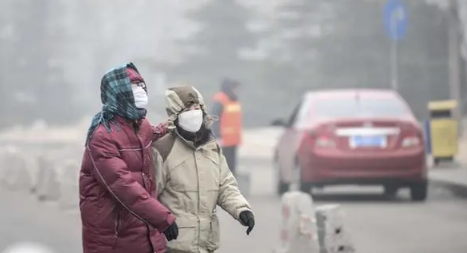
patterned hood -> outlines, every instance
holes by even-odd
[[[147,112],[145,109],[136,108],[133,93],[131,87],[130,79],[128,75],[127,68],[131,68],[137,72],[139,72],[133,63],[130,62],[108,71],[103,77],[101,81],[101,99],[103,106],[102,111],[96,114],[92,121],[91,126],[88,131],[87,141],[92,137],[92,133],[99,124],[103,124],[109,133],[111,130],[110,124],[113,118],[117,115],[130,120],[139,120],[145,117]]]

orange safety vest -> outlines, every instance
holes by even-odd
[[[223,105],[223,111],[219,121],[220,127],[220,132],[221,136],[219,136],[222,140],[222,146],[228,147],[231,146],[235,146],[241,144],[242,138],[242,121],[241,106],[238,101],[233,101],[223,92],[218,92],[213,98],[214,101],[219,102]]]

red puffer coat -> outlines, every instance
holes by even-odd
[[[162,233],[175,219],[168,209],[158,202],[156,198],[156,185],[153,178],[155,172],[151,161],[152,157],[151,146],[154,135],[162,134],[163,128],[152,128],[146,119],[142,119],[139,129],[135,130],[131,122],[117,116],[114,120],[117,125],[110,123],[112,130],[109,134],[103,125],[97,127],[87,147],[83,158],[80,179],[80,204],[84,253],[162,253],[166,252],[166,240]]]

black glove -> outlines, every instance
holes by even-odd
[[[176,240],[179,234],[179,230],[177,225],[175,221],[164,231],[165,237],[166,237],[168,241],[175,240]]]
[[[239,218],[240,222],[243,226],[247,226],[248,228],[246,232],[247,235],[251,234],[250,233],[253,229],[255,225],[255,223],[254,216],[252,212],[247,210],[240,213]]]

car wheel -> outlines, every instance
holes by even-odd
[[[425,201],[427,197],[428,186],[426,181],[422,182],[416,183],[414,183],[410,186],[410,190],[411,200],[414,201]]]
[[[302,192],[310,194],[313,194],[311,193],[312,189],[311,185],[307,184],[300,184],[300,186],[299,190]]]
[[[399,188],[397,186],[389,185],[385,185],[384,187],[384,191],[383,195],[386,197],[395,197],[397,195]]]
[[[282,195],[289,190],[289,184],[282,181],[282,179],[280,167],[277,161],[274,162],[274,166],[276,177],[276,193],[280,196]]]
[[[277,193],[280,197],[281,196],[289,190],[289,184],[287,183],[283,183],[285,182],[278,181],[277,186]]]

